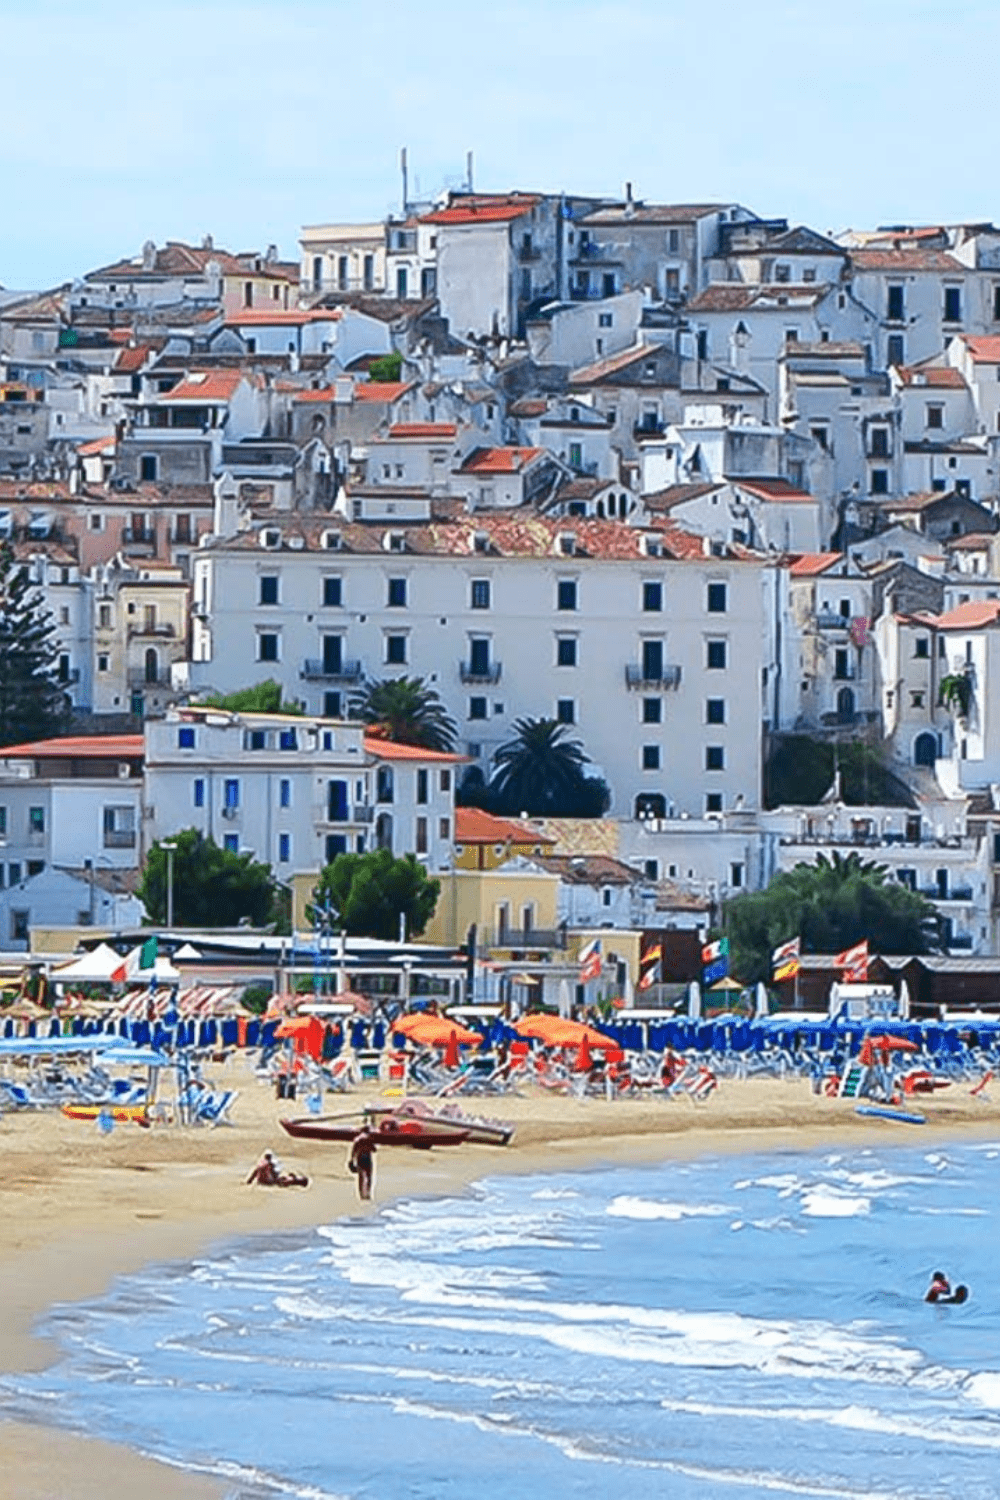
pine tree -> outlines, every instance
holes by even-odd
[[[40,591],[31,584],[27,565],[17,560],[9,544],[0,545],[0,746],[56,736],[64,729],[67,716],[67,698],[57,679],[57,648],[54,622]]]

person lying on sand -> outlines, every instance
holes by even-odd
[[[294,1172],[283,1172],[272,1152],[267,1150],[262,1155],[247,1179],[248,1186],[255,1184],[267,1187],[308,1187],[309,1180],[307,1176]]]

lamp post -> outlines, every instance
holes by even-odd
[[[170,841],[164,841],[160,847],[166,852],[167,862],[166,907],[166,924],[168,932],[173,929],[173,882],[174,854],[177,847],[176,842]]]

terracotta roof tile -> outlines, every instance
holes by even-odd
[[[157,403],[171,403],[181,401],[205,404],[228,402],[244,378],[243,372],[238,369],[218,369],[205,371],[189,371],[171,391],[157,395]]]
[[[116,447],[116,438],[112,435],[88,441],[78,445],[76,451],[78,457],[94,456],[105,453],[113,454]]]
[[[383,402],[390,403],[398,399],[415,386],[413,381],[368,381],[356,383],[354,389],[354,402],[370,403]]]
[[[940,272],[952,274],[964,274],[967,268],[952,256],[944,251],[934,249],[908,248],[881,248],[854,250],[850,251],[851,263],[855,269],[861,271],[885,271]]]
[[[552,845],[555,840],[529,823],[495,816],[482,809],[471,807],[455,807],[455,839],[456,843],[473,844],[529,843]]]
[[[740,478],[730,481],[736,486],[747,491],[765,501],[776,503],[800,503],[817,504],[816,497],[794,486],[784,479],[746,479]]]
[[[896,371],[903,385],[912,388],[953,389],[966,389],[966,382],[960,370],[952,366],[919,366],[896,366]],[[1000,348],[1000,340],[996,341]]]
[[[310,323],[339,321],[342,317],[342,310],[338,308],[318,309],[279,309],[258,308],[245,309],[227,314],[225,319],[226,325],[231,327],[254,326],[302,326]]]
[[[659,352],[654,346],[642,345],[637,347],[633,347],[572,372],[569,378],[571,385],[586,385],[597,384],[606,377],[624,369],[647,358],[655,360]]]
[[[842,561],[844,554],[839,552],[822,552],[804,554],[797,556],[789,568],[790,577],[816,577],[826,572],[838,562]]]
[[[73,736],[21,743],[0,748],[0,758],[36,758],[99,759],[112,760],[133,759],[144,756],[144,737],[140,735],[118,736]]]
[[[716,283],[706,287],[687,303],[686,312],[778,311],[814,305],[829,293],[828,286],[813,283],[797,284],[792,283],[760,284]]]
[[[490,448],[475,448],[463,462],[459,472],[478,474],[503,474],[518,473],[535,461],[547,454],[547,449],[536,447],[502,447]]]
[[[452,753],[431,750],[385,739],[373,731],[365,734],[364,745],[366,752],[381,760],[415,761],[452,764],[464,761],[465,757]]]
[[[136,373],[141,370],[146,361],[154,351],[155,346],[148,344],[128,345],[121,349],[115,361],[114,369],[117,374]]]
[[[997,624],[1000,619],[1000,600],[969,601],[931,620],[938,629],[977,629]]]
[[[1000,336],[975,336],[963,334],[961,338],[970,351],[973,363],[1000,364]]]
[[[501,195],[483,196],[473,195],[461,197],[446,207],[422,216],[419,222],[443,226],[512,221],[522,216],[542,200],[538,195]]]
[[[389,427],[387,436],[389,440],[452,441],[457,435],[457,425],[452,423],[412,422],[410,423],[398,423]]]

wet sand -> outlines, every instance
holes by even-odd
[[[354,1180],[346,1171],[347,1146],[291,1140],[278,1126],[279,1116],[306,1112],[302,1104],[276,1100],[239,1059],[218,1069],[218,1082],[239,1089],[231,1127],[193,1130],[120,1125],[107,1137],[93,1125],[46,1112],[9,1114],[0,1123],[4,1170],[0,1193],[0,1373],[41,1368],[59,1352],[32,1330],[53,1303],[99,1296],[116,1276],[153,1262],[190,1258],[230,1238],[331,1222],[341,1215],[370,1212],[397,1195],[453,1193],[486,1174],[570,1169],[729,1152],[886,1143],[920,1144],[963,1137],[1000,1138],[1000,1085],[988,1102],[970,1097],[968,1085],[957,1085],[918,1102],[929,1123],[922,1128],[856,1117],[852,1101],[815,1097],[806,1080],[723,1082],[706,1103],[658,1098],[612,1101],[555,1096],[526,1088],[521,1095],[470,1101],[468,1109],[515,1122],[518,1134],[509,1148],[463,1146],[426,1153],[387,1148],[378,1153],[375,1205],[358,1205]],[[144,1500],[221,1500],[228,1487],[92,1439],[0,1420],[0,1495],[28,1500],[106,1500],[108,1487],[141,1486]],[[312,1179],[308,1189],[247,1188],[244,1178],[265,1146]],[[374,1087],[327,1099],[327,1114],[346,1112],[380,1092]]]

